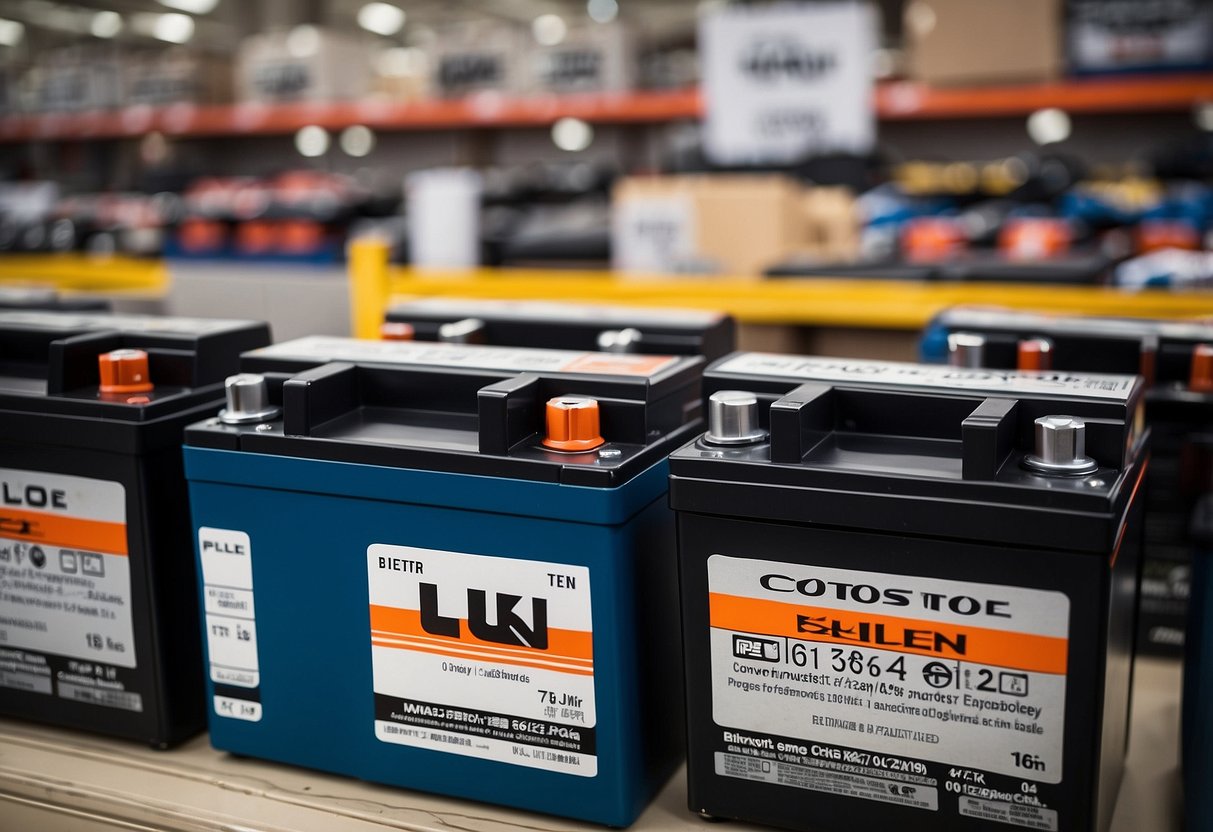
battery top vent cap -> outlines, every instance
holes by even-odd
[[[100,389],[101,393],[144,393],[152,391],[155,387],[150,378],[148,354],[144,351],[136,349],[118,349],[98,356],[99,367]]]
[[[1084,475],[1094,472],[1098,466],[1096,461],[1085,455],[1085,420],[1076,417],[1060,415],[1050,415],[1035,419],[1035,453],[1026,457],[1024,463],[1029,469],[1041,473],[1059,475]]]
[[[600,432],[600,417],[598,400],[589,397],[569,395],[552,398],[546,403],[546,436],[542,441],[543,446],[556,450],[568,452],[585,452],[601,446],[605,441]]]

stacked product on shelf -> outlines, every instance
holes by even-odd
[[[1182,649],[1187,611],[1193,543],[1187,534],[1196,502],[1206,489],[1211,470],[1209,455],[1201,449],[1213,420],[1213,325],[1203,322],[1167,321],[1051,316],[1005,310],[960,307],[942,312],[925,330],[922,341],[922,358],[975,369],[1045,371],[1045,377],[1059,379],[1076,372],[1136,373],[1145,377],[1144,416],[1152,431],[1150,471],[1145,488],[1145,537],[1138,644],[1141,651],[1177,655]]]
[[[221,749],[390,784],[626,827],[676,767],[682,753],[682,702],[672,515],[666,504],[666,456],[697,432],[701,358],[308,337],[245,353],[221,417],[189,428],[186,461],[206,612],[210,741]],[[322,614],[299,614],[314,602],[323,604]],[[325,672],[316,673],[316,655],[327,656]],[[231,597],[229,606],[209,604],[211,597]]]
[[[1134,376],[1068,374],[1065,378],[847,359],[737,352],[704,371],[708,431],[670,457],[670,501],[678,520],[688,714],[688,783],[690,808],[703,814],[821,832],[866,828],[1006,829],[1008,825],[1093,832],[1108,829],[1124,767],[1131,685],[1147,434],[1137,418],[1145,386]]]
[[[265,179],[249,177],[209,177],[197,181],[184,193],[180,220],[166,250],[169,256],[330,263],[342,259],[347,226],[370,201],[369,194],[350,177],[316,171],[296,170]]]
[[[224,382],[243,351],[270,343],[268,326],[254,322],[35,311],[0,311],[0,557],[5,664],[0,673],[0,713],[132,739],[163,748],[192,736],[205,726],[196,582],[189,558],[190,524],[180,448],[184,426],[219,412]]]

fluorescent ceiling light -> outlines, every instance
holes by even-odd
[[[5,19],[0,19],[0,45],[8,46],[12,47],[18,45],[22,40],[24,36],[25,28],[23,24],[16,21]]]
[[[391,36],[397,34],[404,27],[406,16],[405,11],[398,7],[385,2],[373,2],[365,5],[360,9],[357,15],[357,21],[360,27],[370,32],[384,36]]]
[[[89,31],[93,36],[106,39],[115,37],[123,29],[123,19],[116,11],[98,11],[93,17],[90,23]]]
[[[219,0],[157,0],[161,5],[184,12],[186,12],[197,15],[204,15],[209,13],[215,9],[218,4]]]
[[[619,5],[617,0],[588,0],[587,7],[588,16],[594,21],[598,23],[607,23],[612,21],[618,16],[619,10]]]
[[[545,46],[553,46],[562,42],[567,34],[567,24],[560,16],[553,14],[544,14],[535,18],[532,23],[532,34],[538,43]]]

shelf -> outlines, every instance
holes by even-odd
[[[1213,315],[1213,292],[1132,291],[1103,287],[976,283],[971,284],[825,278],[777,279],[726,277],[634,276],[626,280],[611,272],[502,269],[445,272],[389,267],[386,246],[364,239],[351,245],[350,274],[353,333],[360,337],[376,337],[389,301],[394,297],[442,295],[473,298],[561,300],[647,306],[688,307],[730,312],[742,323],[909,330],[919,330],[939,312],[957,304],[979,304],[1054,313],[1169,318]]]
[[[877,108],[880,118],[887,121],[908,120],[961,119],[1024,116],[1039,109],[1055,107],[1074,113],[1121,113],[1182,111],[1202,102],[1213,102],[1213,73],[1178,75],[1116,76],[1032,84],[947,88],[929,88],[909,82],[895,82],[881,85],[877,91]]]
[[[167,830],[171,832],[218,832],[236,829],[253,832],[379,832],[390,829],[418,832],[602,832],[602,827],[386,787],[219,753],[201,736],[172,751],[156,752],[139,745],[0,719],[0,827],[7,829],[78,830]],[[1150,829],[1159,832],[1176,832],[1180,828],[1177,717],[1181,670],[1179,661],[1139,659],[1136,666],[1132,730],[1127,767],[1110,832]],[[633,832],[704,832],[711,829],[686,809],[685,774],[679,771],[632,828]],[[750,824],[732,823],[729,832],[763,832]]]
[[[62,292],[81,292],[115,294],[162,295],[168,290],[169,272],[163,261],[119,256],[94,256],[75,254],[0,254],[0,286],[32,286],[53,288]]]
[[[574,117],[597,123],[655,123],[700,117],[703,103],[698,89],[602,94],[510,96],[487,93],[463,99],[393,102],[380,100],[328,103],[198,106],[184,104],[161,107],[136,106],[117,110],[9,116],[0,119],[0,142],[134,137],[153,131],[184,137],[287,134],[312,123],[333,130],[360,123],[381,131],[397,131],[502,127],[542,127],[562,117]],[[1036,84],[934,89],[912,82],[889,82],[876,87],[877,117],[887,121],[954,119],[1020,116],[1044,107],[1058,107],[1077,113],[1181,111],[1203,101],[1213,101],[1213,73],[1177,75],[1123,76]]]

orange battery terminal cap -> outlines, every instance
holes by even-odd
[[[1213,344],[1198,344],[1193,350],[1189,382],[1189,389],[1195,392],[1208,393],[1213,392]]]
[[[1039,338],[1021,340],[1018,344],[1017,365],[1018,370],[1048,370],[1052,368],[1053,356],[1053,344],[1047,339]]]
[[[600,434],[599,403],[596,399],[580,396],[561,396],[550,399],[546,405],[546,437],[541,441],[545,447],[568,452],[589,451],[602,445],[606,441]]]
[[[389,321],[381,324],[379,333],[382,340],[391,341],[412,341],[415,337],[415,330],[412,325],[404,322],[393,322]]]
[[[154,386],[150,379],[148,355],[145,351],[134,349],[119,349],[98,356],[99,365],[100,389],[101,393],[145,393],[153,390]]]

